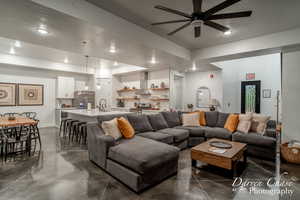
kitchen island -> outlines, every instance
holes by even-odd
[[[123,114],[128,114],[132,112],[114,111],[102,112],[97,109],[88,110],[84,109],[82,110],[65,110],[64,113],[65,111],[68,115],[68,119],[69,118],[76,120],[87,122],[97,122],[97,117],[100,116],[106,115]]]

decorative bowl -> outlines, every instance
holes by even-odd
[[[213,142],[209,142],[210,146],[218,148],[227,149],[233,148],[232,147],[232,145],[230,143],[218,141],[211,141]]]

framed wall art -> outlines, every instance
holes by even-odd
[[[271,89],[264,89],[263,92],[263,98],[271,98]]]
[[[16,87],[17,85],[13,83],[0,83],[0,106],[16,106]]]
[[[29,84],[18,84],[18,105],[21,106],[32,106],[43,105],[44,103],[44,87],[43,85]]]

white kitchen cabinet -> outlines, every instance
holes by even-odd
[[[75,79],[72,77],[64,77],[60,76],[58,77],[57,78],[57,98],[70,99],[74,98],[75,84]]]

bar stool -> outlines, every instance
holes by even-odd
[[[67,122],[73,120],[71,119],[65,119],[61,120],[59,135],[61,135],[61,132],[63,132],[63,137],[65,137],[67,132]]]
[[[73,120],[67,121],[66,126],[67,126],[68,138],[70,142],[72,140],[70,139],[74,136],[73,135],[72,129],[74,124],[75,123],[79,122],[79,120],[75,120],[71,119]]]
[[[80,126],[87,122],[84,122],[79,121],[74,123],[73,122],[72,133],[71,141],[73,141],[73,140],[75,136],[75,141],[76,141],[78,142],[80,138],[81,133]]]
[[[79,139],[79,143],[81,143],[81,138],[83,142],[83,144],[86,144],[87,138],[87,122],[83,122],[80,126],[79,124],[79,131],[80,129],[79,134],[80,132]]]

